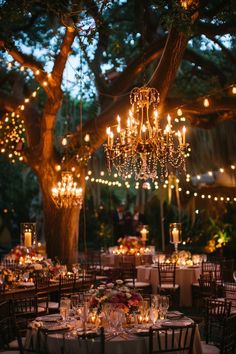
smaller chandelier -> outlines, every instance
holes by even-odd
[[[113,166],[124,180],[133,174],[136,180],[141,179],[145,180],[150,179],[154,180],[160,176],[162,180],[170,174],[181,168],[185,170],[185,160],[188,144],[186,144],[186,128],[176,131],[173,128],[170,115],[167,118],[167,125],[162,129],[158,115],[157,106],[159,102],[159,92],[154,88],[144,86],[140,88],[135,88],[131,91],[130,98],[131,109],[129,111],[126,124],[122,124],[120,116],[117,117],[117,125],[107,128],[107,142],[104,147],[108,163],[108,169],[110,173]]]
[[[77,182],[74,181],[73,177],[73,173],[69,171],[63,171],[61,174],[61,181],[58,182],[56,187],[52,187],[52,197],[55,204],[58,208],[70,208],[78,206],[79,206],[80,209],[82,207],[83,197],[83,192],[82,188],[78,188],[77,186]]]

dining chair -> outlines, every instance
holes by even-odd
[[[72,293],[75,291],[76,275],[77,274],[71,273],[70,274],[62,275],[62,273],[59,277],[59,296],[58,301],[60,302],[61,297],[63,296],[67,296],[67,295]]]
[[[208,298],[216,298],[217,296],[217,288],[216,281],[212,278],[212,274],[211,273],[209,274],[201,274],[198,281],[199,281],[199,285],[198,302],[198,307],[202,312],[202,309],[204,309],[206,302]]]
[[[216,262],[209,261],[205,262],[202,262],[202,275],[211,276],[211,277],[217,284],[221,284],[222,282],[222,273],[221,264],[220,262]]]
[[[225,319],[229,317],[231,308],[231,302],[226,299],[221,300],[217,299],[209,299],[211,298],[207,299],[205,317],[205,329],[206,343],[212,342],[214,344],[218,343],[219,339],[219,334],[221,329],[222,323]]]
[[[79,343],[80,342],[86,342],[87,352],[90,353],[105,354],[105,335],[104,328],[102,327],[100,327],[97,332],[89,333],[83,333],[83,334],[78,336]],[[99,345],[98,349],[96,346],[96,350],[93,349],[94,345],[98,346],[96,345],[100,344]]]
[[[177,326],[165,328],[156,328],[150,327],[149,332],[149,354],[166,353],[179,353],[192,354],[193,350],[194,338],[196,326],[195,322],[193,324],[186,326]]]
[[[176,284],[176,264],[174,263],[158,263],[158,271],[159,279],[158,292],[162,295],[169,295],[171,300],[171,307],[178,307],[179,305],[180,292],[180,288],[179,284]]]
[[[21,354],[21,352],[18,343],[18,339],[15,331],[13,325],[11,316],[6,316],[0,319],[0,352],[3,354]]]
[[[227,282],[223,284],[223,296],[230,301],[231,301],[231,314],[236,314],[236,283],[227,283]]]
[[[134,290],[138,291],[142,294],[150,294],[152,291],[152,287],[150,282],[146,282],[140,281],[137,280],[137,269],[133,263],[123,263],[120,269],[120,279],[124,280],[125,285]]]
[[[227,317],[222,321],[217,333],[217,340],[213,343],[208,344],[206,341],[201,341],[201,348],[202,354],[235,354],[236,352],[236,315],[232,315],[232,316]]]
[[[17,327],[22,329],[23,330],[27,328],[29,322],[39,315],[44,315],[47,313],[45,309],[45,308],[39,306],[38,302],[38,298],[37,295],[33,294],[26,294],[23,296],[18,298],[14,298],[10,300],[10,315],[15,319],[15,323]]]

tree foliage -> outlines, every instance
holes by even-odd
[[[70,125],[71,133],[70,138],[71,164],[76,164],[76,156],[84,156],[83,138],[87,132],[91,138],[90,145],[91,153],[95,152],[105,140],[105,129],[107,125],[112,125],[118,112],[124,113],[128,106],[128,93],[136,85],[147,83],[156,87],[160,92],[161,99],[160,110],[163,114],[169,111],[175,112],[177,107],[183,105],[185,116],[193,126],[209,127],[223,121],[235,119],[236,99],[224,89],[234,83],[236,72],[235,35],[236,29],[235,20],[236,6],[234,1],[175,0],[171,1],[157,0],[119,0],[57,1],[43,0],[19,1],[7,0],[0,3],[0,44],[1,48],[0,77],[1,82],[0,97],[0,110],[3,121],[5,113],[18,110],[25,97],[39,86],[42,88],[38,99],[31,101],[21,113],[26,128],[26,143],[22,152],[25,164],[29,165],[38,178],[43,197],[46,237],[49,255],[55,252],[66,261],[72,261],[69,255],[77,238],[76,224],[78,220],[79,210],[61,211],[54,208],[50,193],[51,188],[58,176],[54,166],[60,162],[62,152],[58,147],[58,129],[55,129],[65,109],[68,113],[68,91],[74,100],[79,95],[77,107],[80,117],[78,124],[74,122]],[[217,102],[207,108],[203,106],[199,96],[208,94],[217,95]],[[6,62],[11,58],[22,67],[30,70],[21,71],[17,65],[10,69],[6,67]],[[61,228],[57,248],[53,249],[54,232],[58,229],[58,221]],[[84,186],[84,165],[77,165],[77,168]],[[86,117],[81,117],[81,104],[88,108]],[[68,221],[68,231],[64,225]],[[69,236],[65,241],[67,231]],[[70,114],[73,119],[76,115]]]

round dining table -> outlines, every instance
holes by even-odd
[[[195,266],[189,267],[176,267],[176,284],[179,284],[180,288],[180,306],[191,307],[192,305],[192,284],[197,283],[201,273],[201,266]],[[137,281],[144,282],[149,282],[152,286],[152,292],[153,294],[157,293],[157,288],[159,284],[159,277],[158,268],[155,264],[150,266],[137,266]]]
[[[25,346],[29,354],[33,352],[33,348],[37,348],[38,351],[49,354],[56,354],[60,353],[65,354],[71,354],[75,353],[86,354],[99,354],[100,344],[98,339],[80,339],[79,332],[67,331],[63,331],[63,322],[61,322],[57,330],[50,331],[49,327],[46,326],[47,322],[43,323],[43,316],[39,324],[43,324],[47,327],[47,331],[42,330],[42,328],[35,326],[36,321],[33,321],[34,325],[28,329],[26,337]],[[132,352],[136,354],[148,354],[149,350],[148,346],[149,340],[148,327],[146,327],[145,331],[137,332],[137,335],[131,334],[126,335],[119,334],[109,338],[109,334],[106,334],[105,341],[105,354],[129,354]],[[201,342],[198,327],[196,328],[193,345],[193,354],[202,354]],[[186,318],[188,322],[193,320]]]

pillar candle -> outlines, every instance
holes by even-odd
[[[24,246],[27,247],[31,247],[32,245],[32,235],[31,231],[28,231],[24,233]]]
[[[172,233],[173,243],[179,243],[179,230],[177,228],[173,228]]]

